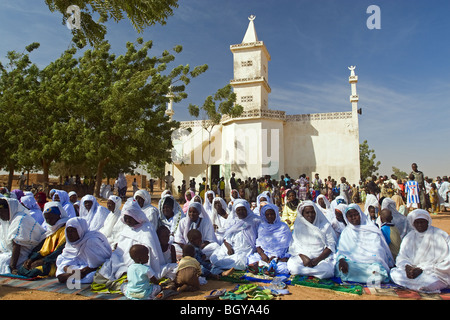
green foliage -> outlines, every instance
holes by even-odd
[[[399,179],[404,179],[408,177],[408,173],[407,173],[403,171],[398,168],[394,167],[392,167],[393,174]]]
[[[375,162],[376,158],[376,156],[374,150],[369,148],[369,146],[367,140],[365,140],[360,146],[359,153],[360,151],[360,172],[361,180],[365,181],[366,178],[371,176],[378,170],[381,163],[380,161]]]
[[[77,48],[69,48],[60,57],[41,70],[31,63],[27,54],[8,53],[9,61],[7,66],[0,66],[0,105],[2,119],[0,129],[3,134],[1,145],[14,162],[14,166],[32,167],[43,170],[47,180],[52,163],[54,171],[63,172],[67,169],[82,168],[84,172],[72,172],[68,174],[97,175],[97,195],[104,173],[114,178],[121,171],[128,172],[135,169],[138,164],[159,165],[170,160],[171,134],[179,126],[179,122],[171,121],[165,113],[169,92],[176,102],[186,98],[185,87],[191,80],[207,70],[207,65],[192,68],[182,65],[169,69],[169,65],[175,60],[174,54],[181,52],[182,46],[175,47],[172,53],[166,50],[160,56],[149,56],[152,41],[145,42],[139,37],[135,43],[127,42],[125,54],[118,56],[110,52],[110,44],[105,41],[76,58]],[[1,165],[6,166],[8,158],[3,157]],[[36,48],[34,43],[28,49]]]
[[[80,8],[80,29],[73,28],[73,42],[80,48],[85,46],[88,42],[92,45],[100,44],[103,41],[107,31],[105,25],[106,22],[112,20],[118,22],[126,18],[129,20],[137,32],[141,33],[146,27],[151,26],[157,23],[165,25],[168,18],[173,15],[173,10],[178,7],[178,0],[110,0],[106,1],[100,0],[44,0],[51,12],[60,12],[63,16],[62,22],[64,25],[70,16],[66,11],[69,6],[76,5]],[[99,16],[96,22],[94,16]]]

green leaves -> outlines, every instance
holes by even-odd
[[[369,146],[367,140],[366,140],[361,144],[360,145],[360,172],[361,180],[365,181],[366,178],[371,176],[378,170],[381,163],[380,161],[375,162],[376,158],[376,156],[374,150],[369,148]]]
[[[176,103],[186,98],[185,88],[191,80],[207,70],[207,65],[192,68],[188,65],[180,65],[170,70],[170,64],[181,50],[181,46],[176,46],[173,51],[165,51],[159,55],[149,56],[153,43],[139,38],[134,42],[126,42],[126,52],[121,55],[111,54],[109,43],[103,42],[75,58],[78,50],[74,47],[68,49],[57,59],[41,70],[33,65],[26,54],[8,53],[9,63],[0,69],[0,132],[3,138],[0,145],[7,149],[15,165],[47,169],[51,163],[63,163],[68,168],[83,168],[88,171],[95,167],[96,172],[75,172],[81,174],[103,176],[103,170],[111,174],[113,170],[130,170],[140,163],[149,165],[170,161],[171,134],[180,125],[165,115],[166,104],[170,100],[167,96],[170,92]],[[31,44],[26,51],[37,48],[39,44]],[[0,165],[6,166],[6,157]]]

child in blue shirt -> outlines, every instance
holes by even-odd
[[[385,238],[394,259],[395,260],[399,252],[400,248],[401,240],[400,233],[398,229],[392,222],[392,212],[388,209],[383,209],[380,213],[380,217],[382,225],[381,226],[381,231]]]
[[[127,298],[133,300],[149,300],[154,299],[161,289],[155,276],[154,272],[148,264],[149,258],[149,250],[145,245],[135,244],[129,249],[130,256],[135,262],[128,267],[127,272],[127,279],[128,281],[122,291]]]

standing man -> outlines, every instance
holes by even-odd
[[[231,190],[237,190],[237,186],[235,178],[235,174],[236,173],[232,172],[232,177],[230,179],[230,184]]]
[[[411,164],[412,170],[411,174],[415,175],[414,176],[414,180],[418,183],[419,188],[419,192],[420,208],[426,210],[428,209],[427,206],[426,196],[425,181],[423,172],[418,170],[418,167],[416,163]]]
[[[173,183],[175,179],[174,179],[172,175],[171,177],[171,173],[169,170],[167,174],[164,179],[164,180],[166,184],[166,188],[168,191],[169,189],[172,195],[173,193],[172,187],[172,183]]]

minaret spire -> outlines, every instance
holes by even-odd
[[[352,104],[352,111],[355,116],[358,112],[358,105],[359,97],[357,93],[356,86],[357,81],[358,83],[358,76],[355,75],[355,71],[356,66],[351,66],[347,68],[351,71],[351,73],[349,78],[349,82],[351,85],[351,90],[350,101]]]
[[[256,18],[256,16],[252,15],[249,18],[248,16],[249,21],[250,21],[246,32],[244,37],[242,43],[250,43],[257,42],[258,40],[253,20],[254,21]]]

